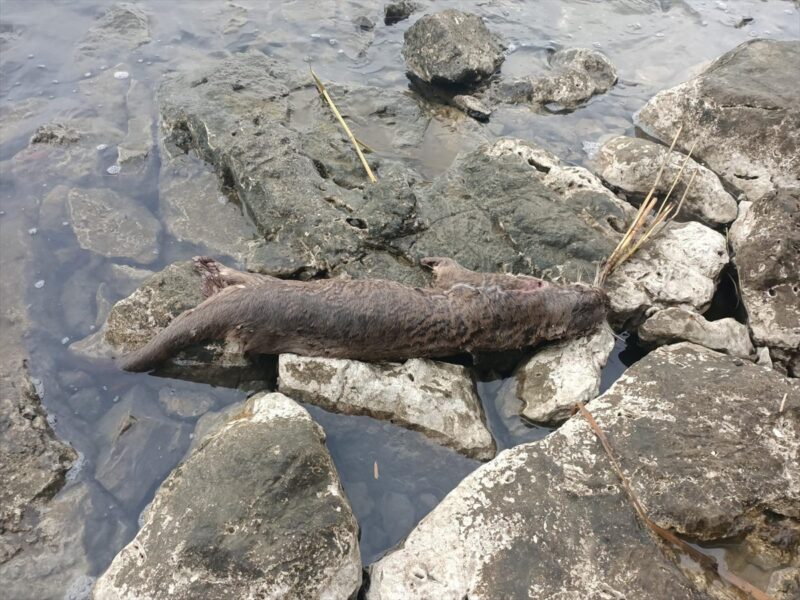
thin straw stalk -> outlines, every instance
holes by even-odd
[[[337,108],[324,85],[314,72],[313,69],[310,69],[311,75],[320,94],[324,97],[338,121],[344,130],[351,142],[369,178],[372,183],[377,183],[377,179],[370,167],[361,149],[361,146],[368,147],[356,138],[343,118]]]

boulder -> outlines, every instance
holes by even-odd
[[[608,327],[600,327],[597,331],[589,335],[548,345],[518,366],[514,373],[514,377],[503,389],[502,394],[512,394],[523,403],[520,416],[535,423],[556,424],[569,418],[573,413],[577,402],[588,403],[599,394],[601,372],[614,348],[614,336]]]
[[[70,191],[68,198],[71,225],[81,247],[107,257],[128,258],[144,264],[152,263],[158,256],[158,242],[161,229],[161,225],[151,212],[132,198],[123,196],[109,189],[90,188],[86,189],[75,188]]]
[[[675,307],[657,311],[639,326],[638,333],[640,341],[649,346],[657,346],[687,341],[721,352],[747,359],[755,359],[755,351],[746,326],[732,318],[725,318],[713,321],[709,321],[694,311],[679,307]]]
[[[408,0],[395,0],[384,5],[384,22],[388,27],[408,18],[421,7],[418,3]]]
[[[485,460],[492,458],[495,452],[494,440],[484,424],[481,405],[468,371],[461,366],[421,359],[413,359],[400,364],[370,364],[357,361],[308,357],[284,354],[279,357],[279,391],[301,401],[318,405],[327,410],[347,414],[362,414],[381,419],[421,432],[438,443],[456,450],[470,457]]]
[[[678,223],[674,222],[640,248],[638,252],[611,274],[605,285],[611,300],[611,322],[616,326],[624,329],[626,325],[636,325],[653,310],[676,306],[703,312],[709,307],[722,270],[729,261],[725,236],[697,222]]]
[[[656,188],[655,195],[660,199],[665,198],[679,172],[685,158],[683,154],[673,151],[664,163],[668,148],[644,139],[619,136],[604,143],[594,161],[599,176],[613,188],[623,192],[628,200],[642,202],[654,184],[661,165],[666,164],[660,183]],[[672,192],[674,199],[682,198],[689,180],[694,176],[692,186],[685,198],[681,215],[701,221],[714,228],[732,223],[738,214],[737,201],[726,191],[715,174],[690,158],[679,181]]]
[[[800,108],[796,100],[800,94],[800,79],[791,75],[800,61],[800,41],[753,40],[744,43],[718,58],[698,76],[678,86],[658,93],[638,113],[637,124],[649,134],[669,144],[679,127],[683,127],[679,147],[684,150],[696,144],[694,156],[718,175],[724,183],[745,193],[748,200],[755,200],[778,187],[797,187],[800,180]]]
[[[258,597],[271,598],[353,598],[361,584],[357,523],[343,494],[336,470],[324,444],[324,433],[303,408],[287,397],[277,393],[254,395],[233,418],[209,434],[161,486],[143,516],[143,525],[136,538],[119,553],[94,587],[94,599],[105,599]]]
[[[371,566],[368,600],[429,598],[654,597],[695,598],[738,597],[730,587],[686,561],[675,561],[638,518],[601,445],[586,420],[578,415],[543,440],[509,449],[470,475],[421,521],[401,545]],[[614,386],[591,404],[591,412],[605,433],[634,492],[656,524],[696,540],[714,542],[754,531],[763,517],[772,518],[779,533],[762,541],[779,551],[784,539],[791,539],[800,516],[800,387],[775,372],[698,346],[686,343],[657,349],[630,368]]]
[[[127,353],[141,347],[182,312],[196,306],[204,300],[201,279],[190,261],[173,264],[146,279],[131,295],[117,302],[111,309],[105,324],[97,333],[71,345],[70,349],[91,358],[107,358]],[[261,389],[274,371],[274,362],[264,357],[247,357],[236,344],[219,341],[193,347],[179,353],[157,370],[157,374],[228,386]]]
[[[403,56],[409,73],[424,82],[436,85],[470,86],[489,78],[500,66],[504,60],[503,47],[493,36],[479,16],[453,9],[449,9],[433,14],[424,16],[414,23],[404,34]]]
[[[770,347],[770,354],[787,368],[797,377],[800,373],[800,268],[800,187],[768,194],[751,203],[742,202],[739,217],[731,228],[730,237],[739,276],[742,299],[748,313],[748,323],[755,345]]]
[[[104,13],[78,44],[77,52],[79,57],[89,57],[102,56],[113,53],[129,52],[151,41],[149,15],[135,4],[121,3],[113,6]]]

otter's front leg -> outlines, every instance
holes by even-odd
[[[476,287],[490,287],[494,286],[504,290],[534,290],[548,286],[549,283],[541,279],[525,275],[519,275],[476,272],[465,268],[460,265],[453,259],[444,257],[425,257],[420,260],[420,264],[432,270],[434,275],[434,287],[438,289],[449,289],[458,284],[470,285]]]

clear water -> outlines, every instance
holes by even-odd
[[[111,174],[117,151],[112,145],[77,163],[75,181],[66,182],[47,171],[45,157],[32,153],[12,170],[7,162],[0,162],[0,219],[31,232],[23,249],[0,240],[0,252],[8,273],[24,262],[24,280],[2,283],[26,289],[30,325],[26,339],[33,372],[43,385],[44,401],[58,433],[82,454],[81,466],[72,475],[73,482],[96,482],[111,489],[107,505],[82,516],[90,523],[114,521],[121,535],[87,536],[84,542],[93,575],[99,574],[134,533],[138,516],[168,472],[178,463],[190,443],[196,413],[177,416],[168,410],[171,396],[185,398],[185,405],[217,410],[245,397],[240,391],[119,372],[109,364],[77,358],[68,352],[68,343],[93,333],[102,321],[108,305],[136,288],[112,264],[136,264],[110,260],[79,248],[66,216],[63,228],[42,227],[49,192],[61,184],[121,191],[159,215],[158,152],[152,153],[144,172]],[[228,53],[254,47],[300,69],[310,64],[327,81],[404,89],[408,86],[400,53],[404,31],[414,19],[387,28],[382,21],[382,1],[358,0],[279,1],[145,0],[137,3],[152,14],[152,41],[132,52],[112,52],[88,65],[73,61],[76,44],[111,3],[97,1],[1,0],[0,31],[6,40],[0,47],[0,116],[2,123],[0,161],[7,161],[24,149],[34,129],[45,122],[76,117],[126,128],[125,104],[92,82],[105,70],[125,70],[152,95],[163,73],[208,62]],[[570,115],[540,115],[524,107],[501,108],[487,125],[452,126],[463,118],[446,109],[438,112],[417,152],[406,157],[429,178],[445,169],[458,151],[479,140],[511,135],[536,141],[568,161],[584,164],[593,145],[609,137],[634,131],[632,116],[654,92],[686,79],[710,60],[751,37],[799,38],[800,18],[794,3],[786,1],[563,0],[462,2],[437,0],[435,8],[458,7],[479,13],[510,45],[504,73],[521,75],[535,71],[547,49],[564,46],[596,47],[606,53],[621,73],[619,84]],[[397,543],[460,479],[478,465],[413,433],[364,417],[344,417],[308,407],[328,434],[328,444],[362,528],[362,554],[367,564]],[[525,426],[509,407],[497,405],[498,390],[510,381],[490,377],[477,383],[499,449],[545,436],[549,430]],[[156,270],[175,260],[191,257],[204,248],[166,236],[150,269]],[[603,378],[604,389],[638,356],[621,342]],[[120,443],[128,414],[136,415],[146,434]],[[366,15],[376,23],[375,32],[359,32],[352,20]],[[145,103],[139,109],[156,119],[156,108]],[[746,16],[755,19],[743,28],[734,26]],[[365,130],[363,140],[377,144]]]

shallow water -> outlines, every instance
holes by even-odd
[[[158,255],[147,265],[105,258],[79,248],[67,215],[47,214],[47,194],[63,181],[49,173],[34,154],[27,168],[0,163],[0,218],[13,219],[30,232],[29,247],[24,256],[1,245],[2,261],[26,261],[27,280],[13,283],[27,288],[29,306],[31,367],[44,392],[44,401],[58,432],[83,455],[68,484],[96,483],[110,491],[108,506],[83,516],[89,523],[101,522],[121,534],[86,536],[84,542],[93,575],[101,573],[118,549],[134,535],[138,516],[168,472],[178,463],[190,443],[197,405],[214,411],[245,397],[243,392],[119,372],[110,364],[77,358],[69,353],[67,344],[91,334],[101,324],[109,305],[136,288],[136,278],[113,264],[156,269],[204,251],[203,247],[162,235]],[[0,9],[5,42],[0,48],[0,108],[3,121],[0,161],[6,161],[25,148],[35,127],[58,118],[79,117],[125,129],[128,118],[123,104],[100,83],[106,71],[125,71],[152,96],[163,73],[211,61],[229,52],[255,48],[302,69],[310,63],[325,81],[408,89],[400,52],[403,33],[415,18],[387,28],[381,20],[383,2],[371,1],[143,1],[137,3],[152,14],[152,41],[132,52],[113,52],[90,63],[73,61],[76,44],[110,3],[88,0],[74,2],[3,0]],[[446,169],[459,150],[481,139],[512,136],[534,140],[566,160],[585,165],[595,145],[609,137],[634,131],[632,116],[653,93],[686,79],[710,60],[751,37],[792,38],[800,37],[800,15],[793,2],[629,0],[610,1],[462,2],[437,0],[435,8],[457,7],[479,13],[510,45],[503,73],[522,75],[539,69],[547,50],[564,46],[596,47],[608,55],[620,72],[620,83],[572,114],[542,115],[523,107],[501,108],[487,125],[478,125],[448,110],[439,110],[416,154],[404,156],[428,178]],[[462,477],[479,465],[410,432],[364,417],[344,417],[308,407],[327,432],[328,444],[362,529],[362,555],[367,564],[398,542]],[[120,191],[159,215],[159,152],[152,152],[144,171],[109,174],[117,150],[111,145],[77,161],[80,186]],[[527,426],[496,401],[499,389],[514,382],[490,378],[477,384],[499,449],[543,437],[548,429]],[[640,354],[620,342],[603,378],[603,390]],[[145,433],[120,445],[117,439],[129,413],[136,414]],[[365,14],[376,23],[374,32],[359,32],[352,21]],[[380,148],[380,133],[364,129],[363,141]],[[142,102],[137,109],[156,121],[155,103]],[[176,416],[174,396],[181,397],[184,416]],[[735,27],[745,15],[755,19],[742,28]]]

